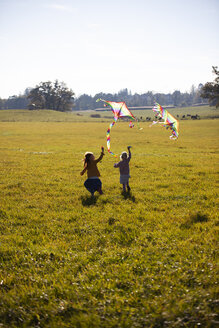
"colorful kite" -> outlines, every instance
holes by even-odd
[[[155,116],[157,120],[153,122],[151,126],[158,123],[162,124],[166,129],[170,129],[172,132],[170,139],[174,139],[175,140],[178,138],[179,134],[179,123],[177,119],[176,119],[166,110],[158,103],[155,103],[155,104],[152,110],[157,114]],[[159,121],[162,119],[163,119],[163,121]]]
[[[117,121],[118,119],[122,117],[126,117],[130,119],[129,127],[131,128],[134,127],[133,121],[136,121],[138,125],[138,123],[137,120],[129,110],[126,105],[125,102],[119,102],[107,101],[100,98],[95,101],[97,102],[102,101],[105,103],[104,106],[110,106],[112,111],[114,115],[114,120],[110,125],[107,131],[107,148],[109,153],[116,157],[117,157],[110,149],[110,133],[111,129]]]

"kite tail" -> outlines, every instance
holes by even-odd
[[[138,129],[140,130],[144,129],[140,127],[139,123],[135,118],[137,125]],[[133,122],[131,121],[130,120],[129,127],[131,128],[135,127],[134,126]]]
[[[107,131],[107,135],[106,133],[107,139],[107,149],[109,153],[115,157],[116,157],[118,156],[114,154],[110,149],[110,133],[111,129],[116,122],[116,120],[114,120],[110,125]]]
[[[153,125],[158,123],[158,121],[153,121],[152,124],[151,123],[149,127],[152,127]]]
[[[177,137],[175,135],[171,135],[169,138],[173,140],[177,140]]]
[[[141,130],[144,128],[140,127],[139,123],[136,119],[138,129]]]
[[[129,127],[132,128],[134,127],[134,125],[132,121],[129,122]]]
[[[174,131],[172,131],[172,134],[169,138],[173,140],[177,140],[178,138],[178,134]]]

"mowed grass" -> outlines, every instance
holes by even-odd
[[[99,165],[104,194],[92,200],[83,185],[85,178],[80,176],[84,151],[92,151],[98,157],[101,145],[105,146],[108,123],[58,122],[0,122],[0,129],[0,293],[0,327],[169,327],[216,327],[218,323],[218,284],[217,251],[218,229],[218,136],[219,120],[180,121],[180,138],[176,141],[169,140],[170,132],[159,126],[149,127],[149,123],[140,123],[144,130],[129,129],[128,123],[118,122],[113,128],[111,134],[111,150],[119,154],[132,144],[132,158],[130,164],[130,177],[131,195],[122,195],[119,180],[119,171],[113,167],[115,159],[107,153]]]
[[[82,111],[63,112],[48,110],[33,110],[33,111],[25,109],[26,110],[0,110],[0,122],[103,122],[112,121],[113,117],[112,111],[110,109],[103,111],[88,110]],[[173,115],[179,119],[184,119],[191,120],[191,117],[186,115],[198,115],[202,119],[212,119],[219,118],[219,111],[215,107],[205,106],[196,106],[192,107],[187,107],[173,108],[169,109],[172,115]],[[133,115],[141,121],[145,121],[147,117],[148,118],[154,119],[154,112],[149,109],[145,110],[132,110]]]

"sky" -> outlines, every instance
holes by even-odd
[[[212,82],[215,77],[212,71],[212,66],[219,66],[219,0],[98,0],[0,0],[0,98],[23,94],[26,88],[33,88],[41,82],[58,80],[74,91],[76,98],[85,93],[92,96],[100,92],[109,93],[116,93],[123,89],[127,88],[129,92],[142,94],[149,91],[164,93],[171,93],[177,90],[184,92],[191,90],[192,84],[196,87],[201,83]]]

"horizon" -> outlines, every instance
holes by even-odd
[[[190,90],[183,91],[176,89],[171,92],[166,92],[168,93],[162,92],[157,92],[153,90],[148,90],[142,93],[136,92],[134,93],[126,88],[116,91],[118,92],[113,93],[109,91],[110,92],[106,92],[100,91],[98,92],[93,95],[91,95],[85,92],[78,95],[74,94],[74,99],[77,99],[84,95],[85,95],[89,96],[93,98],[99,94],[105,94],[118,95],[120,91],[127,90],[128,94],[128,95],[132,96],[136,94],[140,95],[146,94],[150,91],[153,95],[160,94],[166,95],[170,94],[172,95],[175,91],[179,91],[182,94],[187,93],[191,93],[193,86],[197,91],[198,87],[193,84],[192,86],[191,84]],[[24,96],[25,91],[29,88],[25,88],[27,89],[24,89],[23,93],[20,93],[16,95],[14,94],[6,98],[2,98],[0,95],[0,99],[5,100],[3,99],[8,99],[11,97],[17,97]],[[42,82],[51,82],[53,83],[55,81],[41,81],[41,82],[36,85],[38,85]],[[67,86],[69,90],[72,90],[73,92],[75,91],[71,88]],[[58,82],[62,82],[66,83],[64,81],[60,81]],[[32,88],[29,89],[34,89],[36,86]]]

